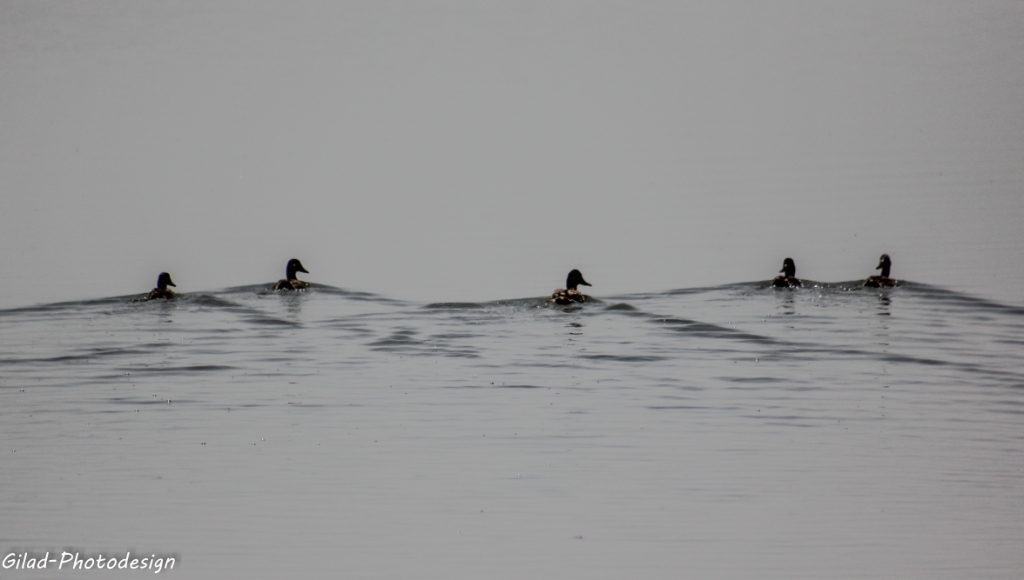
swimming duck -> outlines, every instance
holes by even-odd
[[[802,281],[795,277],[795,262],[790,258],[786,258],[783,263],[783,267],[780,271],[784,275],[777,276],[772,282],[772,287],[798,287],[802,286]]]
[[[303,266],[298,259],[292,259],[287,263],[286,270],[286,279],[279,280],[273,288],[275,290],[295,290],[307,288],[309,283],[296,279],[296,273],[299,272],[309,273]]]
[[[581,303],[587,301],[588,297],[577,290],[578,285],[591,286],[583,277],[579,270],[573,269],[568,275],[566,285],[566,289],[556,289],[552,295],[550,301],[557,304],[564,305],[575,303]]]
[[[166,272],[163,272],[159,274],[157,282],[157,287],[151,290],[147,297],[148,300],[157,299],[170,299],[175,297],[176,293],[166,287],[169,286],[176,286],[171,279],[170,274]]]
[[[896,281],[889,277],[891,266],[891,260],[888,254],[881,255],[879,263],[875,268],[881,270],[881,275],[877,276],[871,276],[865,281],[863,286],[876,288],[881,287],[892,287],[896,285]]]

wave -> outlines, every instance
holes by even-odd
[[[1016,315],[1024,315],[1024,306],[1006,304],[934,285],[898,279],[896,288],[864,288],[862,279],[826,283],[803,278],[804,286],[796,288],[773,288],[770,280],[730,283],[719,285],[672,289],[663,291],[620,294],[603,298],[591,297],[584,305],[615,303],[608,306],[608,310],[627,310],[634,307],[628,302],[668,297],[678,297],[737,291],[805,292],[809,290],[839,292],[889,293],[900,290],[941,302],[969,308],[978,308]],[[67,301],[4,309],[0,309],[0,316],[47,314],[111,306],[175,304],[214,307],[240,307],[239,303],[230,298],[263,297],[277,295],[284,297],[295,296],[331,296],[390,305],[413,305],[417,303],[387,297],[369,292],[351,290],[311,282],[308,288],[300,292],[284,292],[272,290],[273,282],[231,287],[214,291],[181,292],[171,301],[145,299],[146,293],[121,295],[87,300]],[[557,307],[545,297],[530,297],[477,302],[433,302],[420,305],[426,310],[474,310],[501,307],[533,307],[544,306]]]

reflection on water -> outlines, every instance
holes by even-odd
[[[316,285],[304,292],[268,293],[262,285],[143,303],[119,298],[0,311],[0,437],[4,444],[0,474],[1,548],[179,552],[185,577],[332,575],[340,556],[353,577],[629,577],[675,577],[681,569],[709,572],[703,576],[776,578],[831,577],[838,568],[860,577],[960,577],[965,567],[1011,578],[1024,567],[1019,545],[1024,493],[1019,483],[1024,374],[1019,363],[1024,310],[917,283],[873,292],[852,283],[780,290],[749,284],[615,297],[565,309],[538,298],[475,304],[417,304]]]
[[[282,302],[284,305],[289,318],[294,321],[298,322],[303,300],[302,295],[304,291],[298,291],[286,292],[281,291],[277,292],[273,292]]]
[[[879,294],[878,301],[878,315],[889,316],[890,314],[890,308],[891,301],[888,294],[884,292]]]
[[[795,299],[794,295],[795,289],[786,288],[784,289],[780,289],[776,292],[780,295],[779,308],[782,315],[791,316],[795,314]]]

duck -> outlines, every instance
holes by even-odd
[[[585,281],[579,270],[573,269],[568,275],[565,289],[556,289],[550,298],[550,302],[562,305],[566,305],[574,303],[581,303],[586,301],[590,298],[577,290],[578,285],[592,286],[591,284]]]
[[[298,259],[294,258],[288,261],[286,268],[286,279],[279,280],[273,288],[273,290],[296,290],[303,289],[308,287],[308,282],[296,279],[296,272],[310,273],[303,266]]]
[[[896,285],[896,280],[890,278],[891,260],[888,254],[882,254],[879,263],[875,268],[881,270],[881,274],[877,276],[871,276],[865,280],[864,285],[866,287],[878,288],[881,287],[892,287]]]
[[[159,274],[157,282],[157,287],[151,290],[147,296],[147,300],[160,299],[173,299],[176,295],[174,291],[168,289],[167,286],[171,286],[176,287],[176,285],[172,280],[170,274],[166,272],[163,272]]]
[[[795,277],[795,263],[792,259],[788,257],[784,259],[783,267],[780,271],[783,275],[778,276],[773,280],[771,285],[774,287],[801,287],[802,283],[801,280]]]

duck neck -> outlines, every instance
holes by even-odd
[[[888,262],[883,262],[881,265],[881,276],[887,278],[890,276],[890,272],[891,264]]]

